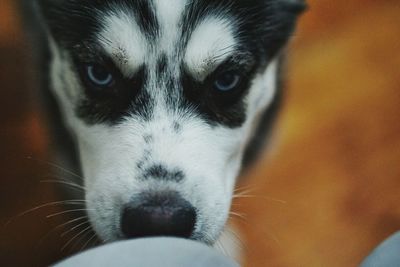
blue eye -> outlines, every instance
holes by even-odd
[[[86,72],[87,77],[92,84],[98,87],[108,87],[112,85],[114,81],[114,78],[112,74],[103,67],[99,65],[87,65],[85,70]]]
[[[239,85],[241,80],[241,76],[233,72],[226,72],[218,77],[216,80],[214,84],[215,88],[216,89],[223,92],[228,92],[234,89]]]

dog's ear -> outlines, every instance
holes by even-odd
[[[304,12],[307,8],[308,6],[306,2],[306,0],[278,0],[279,4],[282,11],[294,14],[300,14]]]

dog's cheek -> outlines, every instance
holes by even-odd
[[[278,62],[278,58],[270,62],[265,70],[261,71],[255,78],[253,82],[251,87],[250,92],[247,98],[248,104],[248,108],[247,110],[249,121],[253,120],[255,116],[266,109],[273,101],[277,94],[277,84]]]
[[[123,196],[128,194],[120,189],[124,186],[122,184],[118,185],[110,179],[99,177],[94,179],[96,182],[92,184],[88,183],[86,187],[86,200],[87,210],[90,222],[98,236],[104,241],[108,242],[117,240],[117,239],[121,238],[121,232],[119,227],[120,223],[120,213],[123,201]]]
[[[50,35],[49,41],[52,58],[49,66],[50,68],[50,92],[54,95],[66,125],[72,132],[76,132],[76,128],[81,122],[77,117],[75,111],[78,104],[83,96],[83,89],[81,81],[68,52],[57,44]]]
[[[220,162],[220,170],[217,175],[211,176],[209,180],[202,181],[196,188],[197,192],[196,193],[200,198],[197,205],[201,210],[199,218],[200,230],[212,239],[211,243],[215,242],[219,237],[223,230],[230,215],[229,214],[233,196],[233,192],[238,174],[239,174],[242,160],[242,153],[240,149],[226,160]]]
[[[208,226],[207,233],[211,236],[218,238],[222,231],[229,216],[231,202],[234,194],[234,189],[238,175],[241,169],[241,163],[246,145],[253,135],[254,131],[253,126],[257,124],[258,114],[262,113],[273,101],[276,94],[276,74],[278,70],[278,64],[276,60],[270,63],[266,70],[257,76],[254,81],[247,99],[249,104],[247,112],[248,116],[246,123],[240,128],[232,130],[228,133],[223,131],[214,134],[221,136],[229,136],[233,139],[225,142],[232,145],[219,146],[220,148],[229,152],[229,156],[221,168],[221,172],[216,179],[219,179],[219,184],[223,185],[222,188],[210,183],[208,188],[204,188],[204,193],[208,192],[209,196],[206,200],[209,203],[203,205],[204,210],[203,213],[204,224]]]
[[[98,191],[87,188],[86,199],[87,210],[88,218],[90,222],[93,229],[99,237],[101,239],[104,241],[115,240],[115,226],[110,222],[112,222],[111,218],[113,218],[112,210],[109,203],[110,203],[109,199],[105,196],[98,193]]]

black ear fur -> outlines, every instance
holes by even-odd
[[[280,7],[281,7],[283,11],[294,14],[300,14],[305,11],[308,7],[308,6],[305,0],[279,0]]]

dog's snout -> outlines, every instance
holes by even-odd
[[[188,238],[191,236],[194,230],[196,218],[196,213],[194,207],[177,193],[162,193],[138,200],[133,201],[127,205],[122,212],[121,225],[121,229],[126,238],[132,238],[154,236],[172,236]]]

